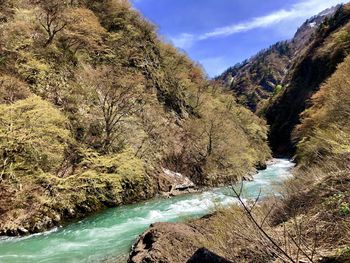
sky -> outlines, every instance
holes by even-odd
[[[194,60],[202,65],[210,77],[217,76],[228,68],[254,55],[261,50],[279,41],[292,38],[299,26],[307,19],[328,8],[344,2],[344,0],[131,0],[135,9],[139,10],[147,19],[157,26],[160,36],[188,54]]]

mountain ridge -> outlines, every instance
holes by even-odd
[[[303,53],[313,40],[313,36],[316,32],[318,27],[327,19],[333,16],[340,5],[325,10],[307,20],[300,26],[292,39],[278,42],[268,48],[261,51],[256,55],[228,69],[215,79],[224,83],[225,87],[229,90],[233,91],[238,98],[238,102],[249,108],[254,112],[258,112],[263,109],[268,100],[280,92],[284,88],[286,76],[297,56]]]

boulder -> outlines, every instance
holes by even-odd
[[[233,262],[229,261],[222,257],[212,252],[205,248],[199,248],[195,253],[187,262],[188,263],[231,263]]]
[[[193,263],[210,263],[231,263],[231,262],[206,249],[202,245],[208,234],[206,227],[215,214],[205,216],[188,224],[176,223],[155,223],[141,235],[134,245],[130,254],[129,257],[128,263],[148,263],[152,262],[157,263],[182,263],[186,262]]]
[[[259,171],[268,169],[267,168],[267,163],[263,162],[259,162],[256,166],[256,169]]]
[[[151,262],[174,263],[184,263],[200,248],[198,240],[205,238],[198,230],[189,225],[176,223],[157,223],[152,225],[144,234],[140,236],[133,247],[128,260],[129,263],[146,263]]]
[[[184,175],[180,173],[175,172],[165,168],[163,168],[158,180],[158,183],[160,191],[164,193],[168,193],[171,195],[175,195],[180,194],[177,192],[187,191],[190,189],[194,189],[195,185],[189,178]]]

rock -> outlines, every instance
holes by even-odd
[[[160,194],[162,197],[169,198],[171,197],[170,192],[161,192]]]
[[[74,217],[76,214],[75,210],[71,208],[70,208],[66,210],[67,215],[70,217]]]
[[[177,195],[182,193],[177,193],[177,191],[186,191],[186,190],[195,188],[195,184],[187,177],[179,173],[163,168],[163,172],[160,175],[158,181],[159,188],[161,192],[168,193],[171,195]]]
[[[187,177],[179,173],[174,172],[170,170],[163,168],[163,170],[165,174],[167,177],[172,179],[173,181],[174,190],[184,190],[190,188],[194,188],[195,186],[195,184]]]
[[[58,214],[54,214],[54,216],[53,220],[55,223],[59,223],[61,220],[61,216]]]
[[[17,229],[19,235],[25,235],[29,234],[29,231],[23,227],[19,227],[18,230]]]
[[[260,162],[256,165],[256,169],[260,171],[262,170],[266,170],[267,168],[267,164],[264,162]]]
[[[253,181],[254,179],[252,175],[245,175],[247,176],[243,176],[242,180],[243,178],[243,181]]]
[[[187,262],[188,263],[232,263],[232,262],[227,260],[224,258],[219,256],[205,248],[199,248],[195,253]]]
[[[198,189],[188,188],[189,189],[181,190],[172,190],[172,191],[168,193],[168,197],[172,197],[181,195],[185,194],[196,193],[200,191]]]
[[[6,233],[7,236],[11,236],[16,237],[14,236],[19,236],[18,230],[16,229],[17,230],[13,229],[8,229]]]
[[[133,247],[128,260],[129,263],[163,262],[164,263],[181,263],[185,262],[201,247],[196,245],[204,236],[196,229],[189,225],[176,223],[157,223],[152,225],[144,234],[140,236]]]
[[[41,220],[36,222],[34,225],[32,233],[33,232],[39,233],[45,231],[50,228],[54,226],[53,220],[49,217],[48,216],[44,216]]]

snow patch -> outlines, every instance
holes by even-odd
[[[313,23],[309,23],[309,25],[312,29],[313,28],[317,26],[317,23],[315,22],[311,22]]]

